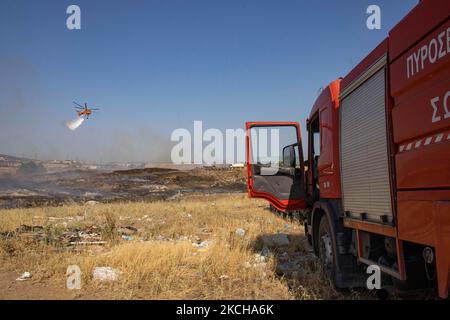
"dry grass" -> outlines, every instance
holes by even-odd
[[[298,270],[281,276],[277,271],[282,263],[280,257],[305,256],[308,252],[303,227],[295,222],[287,222],[267,210],[267,203],[238,195],[207,196],[187,198],[178,201],[146,203],[121,203],[5,210],[0,211],[0,232],[10,232],[23,225],[44,227],[43,232],[55,239],[67,230],[97,227],[102,238],[109,243],[101,246],[70,247],[58,241],[38,241],[26,234],[16,234],[12,237],[0,237],[0,259],[3,269],[16,272],[31,271],[34,279],[26,285],[45,285],[50,291],[53,285],[64,290],[66,267],[75,264],[81,268],[83,274],[81,290],[77,291],[75,298],[134,299],[324,299],[359,298],[359,293],[339,293],[323,277],[317,262],[311,259],[305,259]],[[109,266],[121,271],[119,280],[106,283],[92,280],[94,267]],[[265,246],[262,239],[278,233],[286,233],[291,243],[286,247]],[[136,228],[131,241],[124,241],[119,234],[126,227]],[[205,241],[209,244],[205,249],[194,245]],[[245,235],[241,236],[236,233],[237,228],[245,229]],[[262,250],[265,258],[258,255]],[[47,297],[52,297],[49,290]]]

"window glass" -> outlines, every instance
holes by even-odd
[[[300,158],[299,147],[298,145],[294,147],[295,153],[296,162],[295,166],[296,168],[300,168]]]
[[[314,152],[314,156],[320,156],[320,132],[314,132],[313,135]]]
[[[298,143],[297,136],[296,127],[292,126],[275,126],[271,127],[252,127],[250,131],[251,144],[250,161],[251,164],[257,164],[274,167],[280,167],[283,163],[283,149],[284,147]],[[296,155],[298,152],[298,147],[297,149]]]

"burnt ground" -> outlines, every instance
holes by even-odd
[[[73,203],[83,203],[90,200],[102,202],[129,201],[129,200],[140,201],[172,200],[184,195],[197,193],[206,194],[245,192],[246,188],[245,170],[240,168],[201,167],[190,169],[158,168],[147,168],[111,171],[85,170],[78,169],[59,172],[21,175],[17,174],[11,174],[0,176],[0,209],[42,206],[54,206]]]

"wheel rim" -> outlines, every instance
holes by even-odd
[[[333,255],[331,238],[329,234],[328,233],[324,233],[321,237],[321,259],[328,270],[331,266],[333,261]]]

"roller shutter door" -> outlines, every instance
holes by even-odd
[[[386,132],[385,95],[385,73],[384,68],[377,72],[350,93],[343,98],[340,109],[340,148],[342,183],[343,201],[344,210],[349,213],[350,217],[361,218],[361,213],[365,213],[368,219],[381,223],[382,217],[391,223],[393,219],[390,189],[388,161],[388,153]]]

